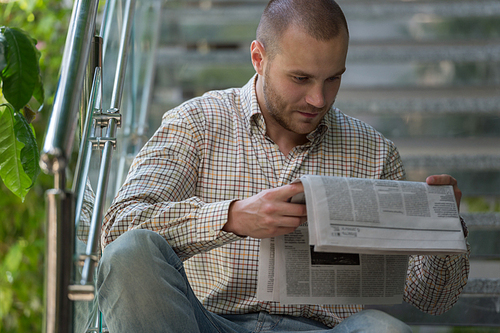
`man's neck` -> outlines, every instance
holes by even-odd
[[[267,120],[264,114],[264,118],[266,122],[266,127],[267,131],[266,133],[271,140],[278,146],[280,151],[287,157],[289,153],[294,147],[304,144],[308,142],[306,135],[301,135],[282,129],[279,131],[274,131],[277,133],[273,133],[273,126],[269,126],[269,123],[274,121],[274,119]]]

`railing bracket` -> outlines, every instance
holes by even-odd
[[[69,285],[68,288],[68,298],[73,301],[90,301],[94,300],[95,294],[95,287],[92,285]]]
[[[114,137],[110,138],[98,137],[90,137],[88,141],[92,143],[92,148],[95,150],[100,150],[104,149],[106,143],[109,142],[112,144],[114,150],[115,148],[116,150],[116,138]]]
[[[98,260],[98,256],[96,255],[92,255],[80,254],[78,257],[77,261],[77,265],[81,267],[83,267],[85,260],[88,258],[95,263],[96,267],[97,266]]]
[[[109,125],[110,120],[115,120],[116,122],[117,127],[120,128],[121,126],[121,121],[122,117],[118,109],[110,109],[106,112],[103,112],[99,111],[94,113],[93,116],[94,121],[96,126],[104,127],[108,127]]]

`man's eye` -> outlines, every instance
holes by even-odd
[[[307,77],[304,77],[296,76],[294,77],[295,81],[300,82],[305,82],[307,79]]]
[[[331,77],[327,79],[327,81],[332,82],[337,80],[340,79],[340,76],[334,76],[336,77]]]

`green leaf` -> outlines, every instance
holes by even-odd
[[[18,110],[28,103],[32,96],[39,79],[39,69],[36,49],[32,38],[28,36],[25,32],[19,29],[13,28],[1,27],[0,33],[5,39],[6,43],[6,66],[2,71],[0,75],[3,81],[3,93],[6,100]]]
[[[5,54],[6,51],[5,40],[4,36],[0,34],[0,73],[2,72],[6,65],[6,61]]]
[[[23,115],[18,112],[14,113],[14,129],[17,140],[23,143],[24,147],[22,148],[20,157],[23,169],[27,176],[31,179],[31,183],[30,187],[33,186],[40,172],[39,160],[40,160],[39,152],[38,147],[34,133],[32,129]]]
[[[24,146],[25,145],[17,140],[14,130],[14,117],[9,107],[0,106],[0,176],[7,188],[24,201],[24,199],[32,182],[30,178],[26,175],[21,162],[21,151]]]
[[[37,63],[38,73],[38,77],[33,93],[33,97],[37,100],[40,105],[39,111],[42,109],[44,101],[45,93],[42,80],[41,71],[38,65],[40,62],[41,52],[34,46],[38,43],[37,42],[36,40],[32,38],[33,46],[36,53]]]
[[[5,257],[2,263],[1,267],[3,271],[7,271],[16,272],[19,270],[19,267],[23,258],[23,251],[28,244],[25,240],[20,240],[14,245],[10,248]]]
[[[4,316],[8,314],[12,306],[14,297],[14,293],[11,287],[11,285],[3,285],[5,286],[0,286],[0,317],[2,320]]]

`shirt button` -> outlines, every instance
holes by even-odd
[[[210,228],[209,231],[209,235],[211,236],[215,236],[215,234],[216,234],[214,229]]]

